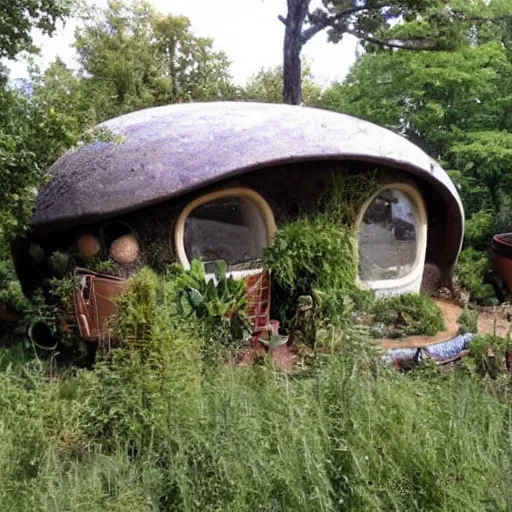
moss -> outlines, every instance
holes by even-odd
[[[432,336],[444,329],[444,321],[441,310],[429,296],[422,294],[407,293],[405,294],[377,300],[372,309],[375,322],[384,326],[380,333],[392,337],[400,337],[416,335],[425,335]]]

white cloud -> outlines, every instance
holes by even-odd
[[[281,64],[284,28],[277,18],[279,14],[286,15],[286,0],[153,0],[156,9],[165,13],[182,14],[190,18],[194,32],[198,35],[212,37],[215,42],[215,47],[226,52],[232,62],[232,72],[235,82],[242,84],[262,67],[271,67]],[[318,81],[324,85],[334,80],[341,80],[345,76],[355,59],[356,40],[349,36],[341,43],[335,45],[327,42],[325,33],[320,33],[305,46],[303,55],[312,62],[312,70]],[[59,55],[69,66],[76,67],[75,51],[71,48],[76,21],[70,19],[52,39],[36,34],[35,41],[42,48],[42,56],[36,61],[44,68]],[[12,78],[27,77],[26,66],[22,61],[10,64]],[[93,0],[97,4],[105,4],[104,0]],[[313,4],[321,2],[313,0]]]

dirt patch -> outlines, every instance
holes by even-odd
[[[503,337],[507,335],[510,329],[511,325],[510,321],[508,320],[509,308],[505,306],[498,306],[494,307],[481,308],[479,311],[478,328],[478,332],[484,334],[496,334]]]
[[[406,338],[396,339],[382,339],[379,343],[381,348],[387,349],[400,348],[419,348],[450,340],[459,334],[459,327],[458,320],[463,310],[455,301],[447,299],[433,299],[441,310],[445,321],[445,329],[434,336],[414,336]],[[497,306],[495,307],[478,308],[479,317],[478,322],[478,334],[491,334],[495,333],[500,336],[506,336],[510,330],[511,324],[508,318],[508,306]]]

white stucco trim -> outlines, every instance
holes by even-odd
[[[276,226],[274,216],[272,211],[266,200],[254,190],[244,187],[233,187],[208,193],[197,198],[188,203],[179,216],[175,226],[174,235],[174,241],[178,259],[187,271],[190,267],[190,262],[186,253],[184,242],[185,221],[192,211],[203,204],[223,198],[240,198],[249,200],[257,207],[261,214],[265,225],[267,237],[267,245],[271,245],[276,231]],[[261,269],[250,269],[242,271],[233,271],[230,275],[236,278],[240,278],[255,274],[261,271]]]
[[[368,208],[375,198],[385,190],[390,189],[395,189],[404,192],[414,203],[418,211],[417,234],[417,242],[418,244],[416,258],[411,272],[405,276],[395,279],[368,281],[362,281],[358,275],[357,282],[358,286],[362,288],[369,288],[375,291],[377,295],[397,294],[410,291],[413,292],[419,292],[420,290],[424,267],[427,244],[427,234],[428,222],[425,204],[422,196],[419,190],[412,185],[405,183],[396,182],[383,185],[362,207],[357,217],[355,227],[358,234],[364,216]],[[359,254],[359,245],[356,252]]]

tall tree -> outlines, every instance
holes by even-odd
[[[199,100],[205,100],[216,99],[227,94],[231,86],[231,77],[229,72],[230,61],[224,52],[218,52],[213,49],[213,40],[209,38],[197,37],[192,33],[190,20],[184,16],[160,15],[156,14],[153,20],[153,25],[155,44],[163,65],[162,76],[170,81],[172,93],[170,100],[175,102],[194,99]]]
[[[363,47],[371,49],[380,48],[410,50],[443,50],[456,48],[459,43],[468,41],[472,36],[471,26],[486,24],[491,19],[510,23],[512,16],[512,6],[502,2],[482,0],[469,1],[453,0],[449,6],[447,0],[322,0],[323,8],[310,11],[311,0],[287,0],[288,11],[286,17],[279,17],[285,26],[283,69],[284,73],[283,102],[299,105],[302,101],[301,86],[301,66],[300,55],[305,44],[320,32],[327,30],[329,41],[337,43],[347,34],[357,37]]]
[[[188,18],[177,16],[162,16],[148,4],[139,0],[132,4],[125,4],[119,0],[110,0],[106,9],[94,12],[77,31],[75,43],[84,75],[96,89],[111,97],[111,103],[107,117],[142,108],[181,101],[208,100],[228,96],[231,92],[230,63],[225,53],[214,51],[212,39],[198,37],[193,33]]]
[[[509,112],[512,107],[512,66],[507,56],[507,50],[497,41],[449,52],[396,52],[368,54],[358,60],[343,84],[334,84],[324,94],[321,101],[322,107],[351,114],[371,121],[400,133],[422,147],[434,157],[445,158],[450,145],[459,138],[461,133],[494,129],[512,129],[512,123]]]

